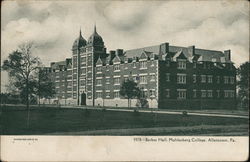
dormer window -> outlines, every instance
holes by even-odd
[[[133,62],[133,68],[136,68],[136,62]]]
[[[97,68],[97,73],[100,73],[101,71],[101,67],[97,67],[96,70]]]
[[[115,64],[114,67],[114,71],[119,71],[120,69],[120,65],[119,64]]]
[[[203,68],[206,69],[206,62],[203,62]]]
[[[195,60],[193,63],[193,68],[196,68],[197,66],[197,62]]]
[[[147,61],[140,61],[140,69],[146,69],[147,67]]]
[[[167,67],[171,66],[170,65],[170,60],[168,59],[167,58],[166,63]]]
[[[178,62],[178,69],[186,69],[186,60],[179,59]]]

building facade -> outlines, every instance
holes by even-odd
[[[236,70],[231,59],[231,54],[229,50],[223,52],[213,50],[199,49],[194,46],[187,47],[171,46],[167,43],[163,43],[159,45],[129,50],[125,51],[122,49],[106,52],[103,39],[97,32],[95,27],[93,33],[87,41],[82,37],[81,30],[78,38],[74,42],[72,48],[72,57],[60,62],[52,62],[50,67],[52,80],[55,83],[56,93],[54,100],[61,104],[70,105],[108,106],[117,107],[128,107],[127,99],[123,98],[119,93],[122,82],[127,79],[132,79],[136,82],[143,92],[143,96],[148,100],[148,107],[153,108],[180,109],[185,109],[234,108],[236,103]],[[137,99],[132,99],[131,106],[134,107],[137,105]]]

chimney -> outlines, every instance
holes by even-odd
[[[159,53],[160,51],[160,55],[163,54],[170,52],[169,51],[169,43],[166,42],[166,43],[161,44],[160,46],[160,50]]]
[[[55,63],[56,62],[51,62],[50,66],[52,67]]]
[[[119,56],[123,55],[123,49],[117,49],[116,51],[116,55]]]
[[[231,60],[231,50],[225,50],[224,53],[225,57],[227,60]]]
[[[111,50],[110,49],[110,53],[109,51],[111,57],[111,61],[115,56],[115,51]]]
[[[188,49],[189,56],[193,56],[195,53],[195,46],[193,45],[194,46],[189,46]]]

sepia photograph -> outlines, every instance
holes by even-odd
[[[27,0],[23,1],[15,0],[1,1],[1,106],[0,110],[1,156],[11,160],[9,151],[3,151],[9,147],[7,138],[12,137],[13,144],[25,142],[29,145],[40,140],[35,136],[41,136],[40,141],[44,138],[84,138],[131,139],[135,143],[174,143],[178,142],[191,143],[215,143],[234,144],[240,137],[248,140],[249,132],[249,2],[232,0],[210,1],[196,1],[192,0],[182,1],[153,1],[148,0],[140,1],[71,1],[63,0],[49,1]],[[136,158],[132,156],[129,160],[166,160],[163,158]],[[123,160],[105,158],[94,160]],[[249,150],[237,146],[239,150]],[[202,160],[210,160],[205,155]],[[94,159],[80,158],[88,161]],[[174,156],[171,160],[180,159]],[[223,159],[217,158],[213,160],[224,160]]]

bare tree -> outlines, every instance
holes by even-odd
[[[32,86],[34,82],[35,74],[40,64],[39,58],[37,57],[32,56],[32,52],[34,45],[33,43],[23,43],[25,44],[21,44],[17,50],[9,54],[8,59],[4,60],[4,62],[2,68],[8,72],[10,77],[15,80],[15,87],[19,89],[25,97],[26,107],[28,111],[27,124],[28,128],[29,126],[29,116],[30,112],[29,107],[29,101],[32,90]]]

